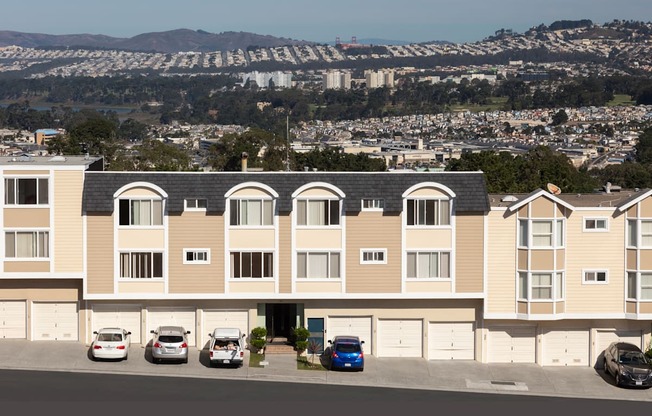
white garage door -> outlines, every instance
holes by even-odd
[[[249,338],[249,334],[248,311],[244,310],[205,310],[203,313],[203,320],[201,337],[202,347],[206,346],[210,339],[208,334],[213,332],[214,328],[239,328],[243,334],[247,335],[247,341]]]
[[[423,357],[422,346],[422,320],[378,320],[378,357]]]
[[[32,315],[34,340],[53,340],[78,341],[78,306],[76,302],[72,303],[34,302]]]
[[[542,352],[543,356],[543,366],[589,366],[589,360],[590,345],[589,336],[589,329],[581,330],[555,330],[544,333],[543,338],[543,348]]]
[[[372,322],[371,317],[355,317],[351,316],[345,317],[334,317],[328,316],[327,325],[326,341],[331,340],[336,336],[347,335],[353,335],[357,336],[364,342],[363,349],[366,352],[372,352],[372,343]]]
[[[147,333],[151,341],[152,335],[150,331],[155,330],[159,326],[181,326],[187,331],[191,332],[188,338],[189,347],[196,345],[196,326],[195,309],[183,308],[149,308],[147,315]]]
[[[469,360],[475,360],[475,342],[474,323],[470,322],[458,323],[460,322],[454,322],[450,323],[429,323],[428,336],[428,356],[430,360],[448,360],[452,359]]]
[[[124,328],[131,333],[131,342],[137,344],[141,343],[141,307],[132,305],[93,305],[93,322],[92,331],[96,331],[102,328],[113,327]]]
[[[26,339],[26,301],[5,301],[0,303],[0,338]]]
[[[598,368],[603,368],[603,351],[613,342],[623,342],[630,343],[639,347],[640,348],[642,347],[641,342],[642,334],[640,330],[598,330],[597,332],[596,353],[598,357],[596,365],[597,364]]]
[[[535,327],[494,327],[489,329],[488,334],[488,362],[493,363],[535,363],[535,339]]]

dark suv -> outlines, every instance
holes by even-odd
[[[649,388],[652,387],[652,363],[641,350],[640,348],[630,343],[618,342],[613,342],[604,352],[604,372],[613,375],[617,386],[625,386]]]
[[[330,345],[326,353],[329,358],[329,369],[354,369],[362,372],[364,368],[364,353],[362,347],[365,341],[361,341],[358,336],[337,336],[332,340],[327,341]]]

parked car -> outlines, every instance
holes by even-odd
[[[362,372],[364,368],[364,354],[362,346],[365,342],[360,340],[358,336],[337,336],[327,342],[330,344],[326,352],[328,357],[329,367],[330,370],[337,369],[355,369]]]
[[[116,359],[127,360],[130,344],[130,338],[131,332],[121,328],[101,328],[100,330],[94,331],[95,337],[91,345],[91,354],[94,360],[101,359]]]
[[[209,343],[209,350],[210,366],[216,366],[219,364],[235,366],[242,366],[244,361],[245,337],[239,328],[215,328],[213,332],[208,335],[212,338]]]
[[[152,359],[154,363],[159,363],[162,361],[177,361],[188,362],[188,340],[187,335],[191,333],[180,326],[160,326],[156,330],[149,331],[154,334],[151,351],[152,353]]]
[[[647,388],[652,387],[652,361],[642,352],[640,348],[633,344],[621,342],[613,342],[604,352],[604,368],[605,372],[612,375],[615,379],[615,385],[620,386],[645,387]]]

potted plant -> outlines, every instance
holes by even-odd
[[[250,344],[254,347],[259,354],[264,354],[266,343],[267,330],[263,327],[257,327],[252,329]]]

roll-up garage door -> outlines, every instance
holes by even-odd
[[[423,357],[422,344],[422,331],[423,320],[396,320],[382,319],[378,321],[378,357]]]
[[[125,329],[131,333],[131,343],[141,344],[141,307],[133,305],[93,305],[93,331],[108,327],[116,327]]]
[[[78,306],[77,302],[64,302],[60,303],[54,302],[34,302],[32,318],[33,326],[33,339],[36,340],[78,341]]]
[[[208,335],[210,333],[216,328],[239,328],[247,337],[247,341],[249,338],[249,327],[248,310],[205,310],[203,313],[203,321],[201,338],[202,346],[206,346],[210,339]]]
[[[0,338],[26,339],[26,301],[2,301],[0,304]]]
[[[188,337],[189,346],[196,346],[196,316],[194,308],[148,308],[147,319],[147,332],[150,340],[152,336],[150,331],[155,330],[159,326],[182,326],[186,331],[190,331],[191,333]]]
[[[534,363],[536,359],[536,346],[535,327],[494,327],[488,329],[488,362],[493,363]]]
[[[430,360],[448,360],[452,359],[471,360],[475,359],[475,340],[474,323],[470,322],[461,322],[434,323],[430,322],[428,332],[428,340],[429,352],[428,356]]]
[[[364,343],[362,347],[365,352],[372,352],[372,343],[372,322],[371,317],[341,316],[328,316],[327,327],[326,341],[331,340],[336,336],[347,335],[351,335],[358,336]]]

